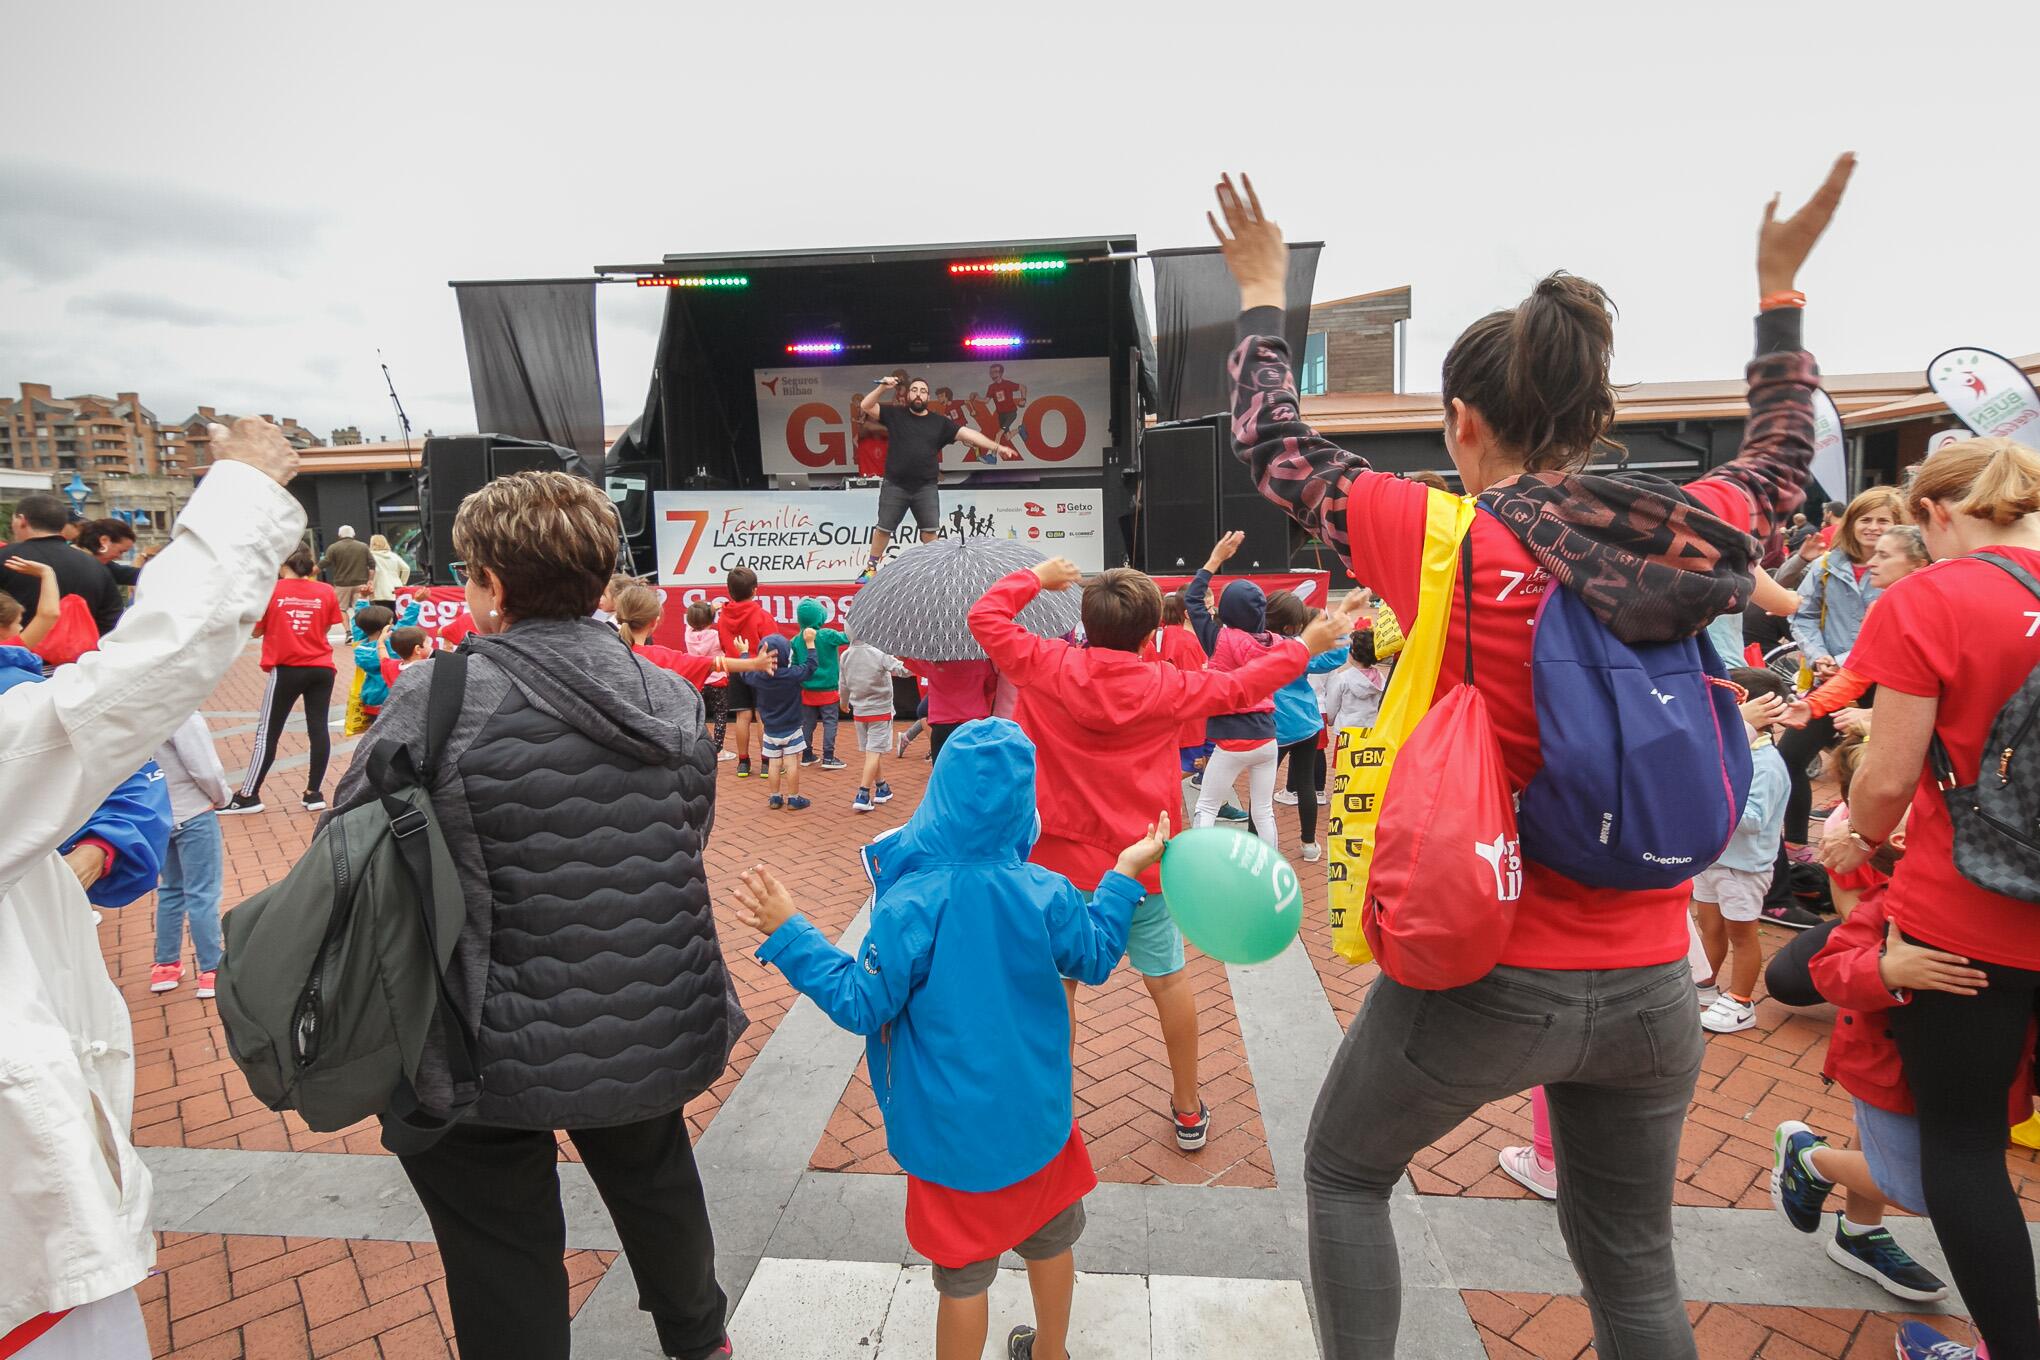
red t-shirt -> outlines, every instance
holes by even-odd
[[[1014,1185],[987,1192],[965,1192],[908,1175],[905,1229],[911,1247],[937,1265],[955,1270],[993,1258],[1021,1244],[1096,1187],[1098,1182],[1079,1129],[1073,1120],[1072,1134],[1060,1153],[1040,1170]]]
[[[262,641],[260,668],[266,672],[279,665],[336,669],[328,630],[345,622],[333,587],[317,580],[290,578],[277,581],[268,606],[255,628]]]
[[[2040,662],[2040,601],[2006,573],[1986,563],[1957,558],[1918,569],[1887,590],[1867,616],[1848,665],[1877,685],[1940,701],[1934,730],[1947,747],[1958,780],[1965,786],[1976,778],[1995,716]],[[2004,965],[2040,971],[2040,913],[2034,905],[1984,890],[1962,876],[1953,863],[1953,826],[1929,767],[1924,762],[1907,826],[1906,852],[1894,872],[1889,912],[1907,934],[1937,948]],[[2040,552],[2005,547],[1993,550],[2040,576]]]
[[[1636,891],[1589,887],[1525,859],[1526,880],[1514,927],[1498,962],[1519,967],[1577,970],[1650,966],[1686,956],[1688,889]],[[1525,787],[1541,767],[1541,750],[1530,678],[1534,619],[1551,579],[1503,522],[1482,511],[1472,521],[1476,624],[1472,641],[1475,677],[1489,708],[1509,782],[1516,790]],[[1349,510],[1353,576],[1386,601],[1402,621],[1417,618],[1428,490],[1418,482],[1366,471],[1351,482]],[[1686,487],[1711,513],[1746,527],[1752,514],[1747,493],[1733,483],[1700,480]],[[1465,594],[1455,588],[1437,695],[1441,699],[1462,674],[1467,645]]]
[[[1021,385],[1006,378],[990,384],[986,390],[986,395],[993,403],[995,411],[1001,413],[1017,410]]]
[[[858,473],[861,477],[882,477],[885,471],[889,440],[883,433],[862,435],[855,443],[855,461]]]

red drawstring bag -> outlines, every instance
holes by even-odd
[[[1470,533],[1461,539],[1461,578],[1468,584],[1466,680],[1429,711],[1399,751],[1382,797],[1363,923],[1368,944],[1385,972],[1402,985],[1425,990],[1443,990],[1473,983],[1493,969],[1511,932],[1525,877],[1513,797],[1485,699],[1473,685]]]
[[[60,598],[58,619],[41,642],[31,650],[49,666],[69,664],[99,647],[100,635],[96,622],[82,596],[66,595]]]

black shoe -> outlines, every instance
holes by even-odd
[[[1870,1279],[1898,1298],[1914,1302],[1935,1302],[1948,1297],[1948,1286],[1931,1272],[1921,1266],[1895,1242],[1888,1230],[1881,1226],[1868,1233],[1850,1234],[1843,1230],[1838,1214],[1835,1235],[1826,1246],[1828,1257],[1844,1268]]]
[[[314,813],[325,811],[328,805],[321,792],[315,790],[307,792],[304,798],[303,805],[305,811]]]
[[[220,815],[238,815],[264,812],[264,804],[257,798],[252,798],[247,795],[237,793],[227,805],[217,810]]]
[[[1804,930],[1823,924],[1822,919],[1795,902],[1789,902],[1779,906],[1762,908],[1761,919],[1770,923],[1797,930]]]
[[[1037,1330],[1029,1325],[1016,1326],[1008,1335],[1008,1360],[1032,1360],[1033,1352],[1033,1343]]]

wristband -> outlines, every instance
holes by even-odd
[[[1759,308],[1760,312],[1766,312],[1782,308],[1792,308],[1803,309],[1806,303],[1806,298],[1803,292],[1796,290],[1783,290],[1766,295],[1760,299]]]
[[[1852,828],[1849,833],[1849,837],[1870,853],[1874,854],[1884,848],[1886,841],[1874,841]]]

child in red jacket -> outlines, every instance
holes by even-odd
[[[1847,1197],[1826,1253],[1837,1263],[1911,1302],[1932,1302],[1946,1297],[1948,1286],[1912,1259],[1882,1225],[1887,1204],[1922,1215],[1926,1208],[1920,1168],[1920,1134],[1912,1095],[1905,1082],[1900,1054],[1883,1013],[1908,1002],[1913,991],[1935,990],[1973,996],[1987,979],[1964,958],[1907,942],[1886,916],[1884,889],[1867,893],[1851,915],[1837,925],[1807,968],[1820,995],[1840,1008],[1822,1075],[1854,1097],[1858,1151],[1831,1148],[1800,1121],[1786,1121],[1776,1129],[1772,1194],[1775,1207],[1801,1232],[1813,1233],[1820,1226],[1827,1194],[1839,1185]],[[2031,1115],[2033,1091],[2029,1064],[2007,1098],[2011,1125]]]
[[[749,567],[734,567],[726,575],[727,600],[717,613],[716,624],[724,657],[736,659],[760,657],[765,638],[780,632],[776,624],[754,597],[758,578]],[[750,755],[750,739],[756,699],[747,682],[733,675],[727,682],[726,710],[734,725],[738,778],[750,777],[752,770]]]
[[[1181,806],[1178,745],[1186,723],[1252,706],[1304,671],[1308,655],[1330,649],[1351,627],[1354,613],[1342,610],[1312,624],[1300,641],[1281,639],[1233,672],[1219,673],[1159,664],[1141,655],[1162,622],[1162,596],[1152,579],[1134,569],[1112,569],[1084,583],[1082,611],[1085,645],[1038,637],[1019,626],[1015,617],[1044,589],[1063,590],[1083,579],[1075,565],[1060,557],[1000,579],[969,611],[969,629],[997,668],[1018,689],[1017,721],[1036,745],[1038,805],[1043,828],[1029,859],[1079,882],[1095,882],[1160,810]],[[1180,1149],[1194,1152],[1206,1143],[1210,1116],[1197,1087],[1198,1022],[1180,935],[1160,896],[1157,870],[1143,876],[1149,896],[1135,911],[1125,951],[1155,1000],[1171,1068],[1173,1121]]]

